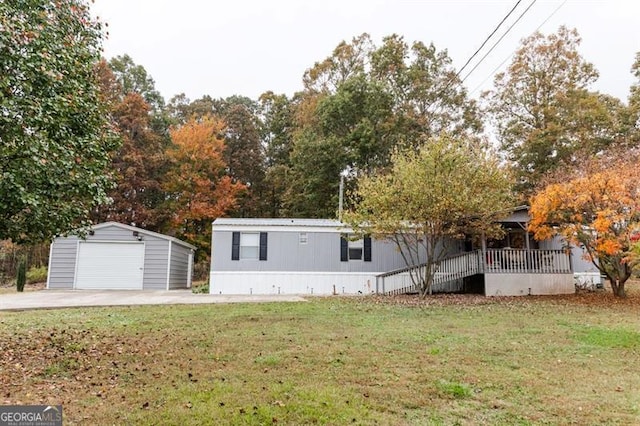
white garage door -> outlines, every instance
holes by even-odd
[[[142,289],[144,257],[144,243],[93,242],[79,242],[75,289]]]

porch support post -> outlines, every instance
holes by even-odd
[[[487,253],[486,233],[483,231],[481,235],[482,256],[481,262],[482,266],[482,272],[486,271]]]
[[[525,238],[526,250],[529,251],[530,249],[530,240],[528,228],[528,224],[526,223],[524,224],[520,222],[517,222],[520,227],[525,231]]]

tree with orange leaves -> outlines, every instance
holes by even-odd
[[[222,157],[224,149],[224,126],[222,122],[208,116],[198,120],[192,119],[181,126],[170,130],[171,139],[174,145],[167,153],[172,163],[171,171],[166,176],[165,187],[169,200],[169,209],[172,213],[172,222],[179,236],[194,244],[208,254],[210,248],[211,222],[236,206],[237,197],[245,188],[243,184],[233,182],[225,172],[227,166]]]
[[[561,235],[569,243],[585,248],[585,256],[610,280],[614,296],[625,297],[625,283],[632,274],[633,264],[633,248],[640,222],[640,171],[637,167],[636,159],[631,159],[629,153],[624,161],[607,156],[593,161],[579,172],[561,182],[549,184],[531,198],[531,221],[529,227],[537,240],[546,239],[554,235]]]

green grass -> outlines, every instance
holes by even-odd
[[[455,399],[462,399],[470,397],[472,393],[471,387],[465,383],[451,382],[445,380],[441,380],[437,383],[437,387],[441,392],[445,396],[449,396]]]
[[[640,305],[637,299],[611,304],[596,294],[585,302],[584,297],[491,299],[432,299],[443,302],[414,306],[413,299],[347,298],[318,298],[306,303],[117,307],[0,313],[0,387],[3,404],[64,404],[65,424],[245,424],[249,425],[276,424],[490,425],[587,424],[631,425],[640,423],[640,374],[636,374],[640,353]]]
[[[577,327],[576,339],[586,345],[591,346],[615,349],[616,348],[623,348],[640,350],[640,332],[627,329],[617,328],[605,328],[589,326]]]

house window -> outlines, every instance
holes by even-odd
[[[372,257],[371,242],[371,237],[364,237],[363,239],[351,240],[347,237],[343,236],[341,238],[341,261],[345,262],[351,260],[363,260],[366,262],[370,262]]]
[[[348,259],[351,260],[362,260],[363,246],[363,241],[361,238],[360,240],[352,241],[348,241]]]
[[[242,259],[251,260],[267,260],[267,232],[232,232],[232,260],[238,260]]]
[[[308,240],[308,236],[306,232],[301,232],[303,233],[299,233],[299,244],[307,244]]]
[[[240,233],[240,259],[259,259],[259,233]]]

